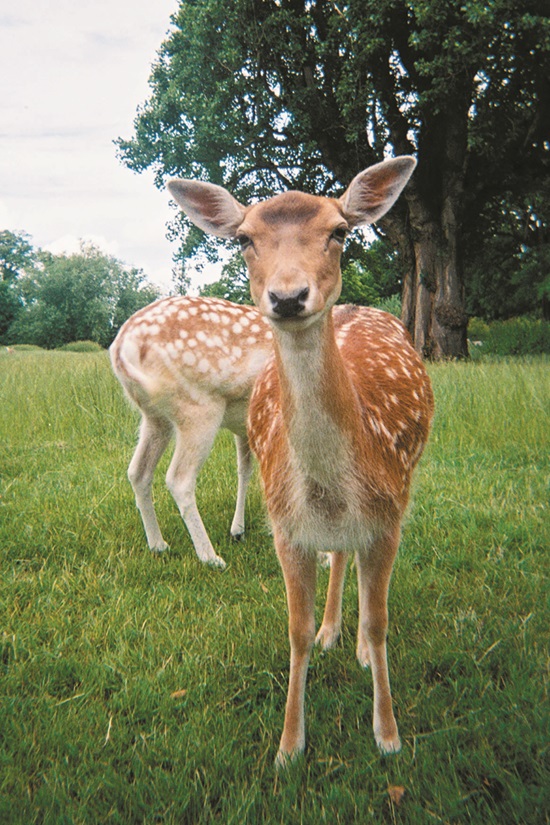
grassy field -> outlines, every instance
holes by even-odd
[[[200,480],[199,505],[213,542],[229,566],[224,573],[200,565],[159,472],[156,496],[159,518],[172,550],[159,558],[148,552],[125,473],[135,442],[137,420],[111,374],[106,354],[22,352],[0,356],[0,823],[240,823],[478,823],[482,825],[549,822],[548,591],[550,436],[550,376],[548,359],[431,366],[437,409],[433,437],[417,474],[413,501],[391,587],[389,655],[395,704],[404,749],[397,757],[380,757],[371,730],[371,679],[354,660],[357,605],[355,575],[347,577],[342,641],[333,652],[313,655],[307,693],[307,754],[290,771],[277,774],[273,765],[282,724],[288,666],[288,646],[284,588],[266,522],[257,480],[248,499],[248,538],[236,545],[227,538],[237,485],[231,437],[222,433]],[[319,571],[319,619],[328,571]]]

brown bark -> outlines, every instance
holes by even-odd
[[[463,198],[463,145],[462,136],[457,129],[453,139],[448,138],[444,150],[444,162],[434,156],[434,166],[439,167],[439,174],[428,166],[420,164],[405,192],[404,202],[383,220],[382,228],[394,245],[399,249],[404,272],[402,302],[402,320],[412,336],[415,348],[422,357],[436,360],[467,357],[467,317],[465,310],[461,240],[461,217]]]
[[[394,244],[399,248],[404,274],[402,300],[402,320],[412,336],[416,350],[422,357],[435,360],[467,357],[467,317],[464,310],[464,295],[459,238],[456,222],[448,220],[445,229],[412,197],[409,203],[409,222],[406,224],[396,216],[384,225],[384,230]]]

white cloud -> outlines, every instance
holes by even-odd
[[[68,239],[95,238],[102,249],[139,268],[166,290],[170,284],[173,248],[165,236],[166,223],[172,216],[168,193],[155,190],[151,173],[137,176],[119,163],[113,141],[118,137],[131,137],[136,109],[149,97],[148,79],[152,63],[170,25],[170,14],[177,10],[178,0],[97,0],[92,4],[78,4],[71,0],[51,0],[47,4],[21,0],[8,12],[0,13],[3,41],[0,58],[0,228],[28,232],[36,246],[53,250]]]
[[[64,235],[43,247],[43,249],[50,252],[55,255],[67,255],[78,254],[81,250],[82,246],[91,245],[114,257],[119,257],[118,243],[108,241],[105,237],[90,235],[78,238],[72,235]]]

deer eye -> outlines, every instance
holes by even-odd
[[[245,234],[240,233],[236,239],[239,244],[242,252],[251,246],[252,246],[252,241],[250,237]]]
[[[333,230],[330,237],[338,243],[342,245],[345,241],[348,233],[347,227],[340,226]]]

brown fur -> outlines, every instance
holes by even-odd
[[[433,410],[433,399],[429,379],[401,323],[388,314],[363,308],[333,309],[341,290],[340,263],[343,231],[377,220],[394,204],[416,165],[413,158],[403,157],[383,162],[358,174],[339,201],[292,192],[246,208],[225,191],[219,190],[221,223],[209,213],[209,186],[204,185],[204,207],[200,195],[201,185],[182,181],[169,185],[182,207],[202,228],[225,237],[246,236],[244,250],[254,302],[273,327],[275,353],[256,382],[249,409],[248,424],[249,440],[258,458],[278,556],[285,580],[289,615],[290,673],[285,719],[278,757],[279,765],[303,751],[305,743],[304,700],[309,657],[315,638],[314,606],[316,553],[334,550],[325,615],[316,640],[327,649],[335,643],[340,631],[342,593],[347,553],[355,552],[359,594],[358,661],[373,670],[373,727],[377,743],[384,754],[397,751],[401,746],[392,706],[386,650],[388,588],[400,537],[400,526],[408,500],[411,477],[427,439]],[[185,193],[191,186],[197,194],[192,203]]]
[[[113,368],[128,396],[138,407],[142,415],[140,439],[129,469],[129,475],[143,521],[150,548],[158,551],[167,548],[158,524],[151,495],[153,472],[173,433],[176,441],[174,456],[167,475],[167,481],[190,533],[198,556],[202,561],[222,567],[225,563],[214,551],[197,509],[195,497],[196,478],[221,425],[235,433],[239,482],[236,508],[231,529],[232,535],[240,536],[244,529],[244,501],[251,470],[251,459],[246,434],[246,408],[255,378],[272,350],[270,328],[255,308],[236,305],[220,299],[175,296],[158,301],[136,312],[121,328],[110,350]]]
[[[334,384],[334,376],[323,397],[329,414],[352,436],[358,423],[356,413],[360,413],[361,436],[355,437],[357,475],[365,480],[364,507],[369,514],[373,511],[372,495],[376,495],[376,508],[381,507],[397,521],[401,518],[407,505],[411,478],[428,436],[433,410],[433,397],[428,377],[404,327],[391,315],[364,307],[341,306],[333,310],[335,334],[346,327],[339,351],[343,360],[335,377],[344,387]],[[251,446],[259,461],[270,516],[277,521],[288,517],[286,496],[288,456],[281,391],[281,377],[274,355],[256,382],[249,409],[249,435]],[[357,407],[349,403],[350,392],[357,400]],[[396,372],[395,379],[387,375],[387,368]],[[378,432],[373,427],[373,421],[378,424]]]

